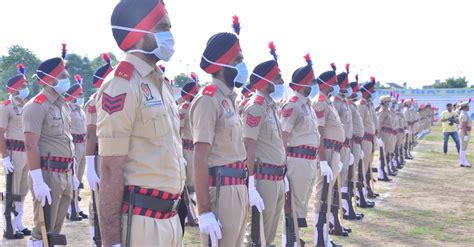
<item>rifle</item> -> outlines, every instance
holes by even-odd
[[[198,226],[198,220],[195,212],[194,205],[189,195],[189,190],[187,186],[184,186],[183,200],[185,203],[187,207],[187,217],[189,226],[195,227],[193,226]]]
[[[258,210],[256,206],[253,206],[251,210],[252,210],[251,215],[251,241],[250,246],[257,247],[266,246],[266,244],[264,232],[263,217],[259,211]],[[261,164],[261,162],[258,158],[255,163],[256,167],[256,172],[255,174],[257,177],[260,172]],[[258,179],[255,179],[256,185],[257,188],[258,186]]]
[[[50,218],[50,206],[46,204],[43,208],[39,204],[40,209],[39,210],[40,222],[39,220],[40,225],[42,238],[43,242],[43,246],[51,247],[57,245],[67,245],[67,243],[66,236],[62,234],[48,232],[47,227],[48,229]]]
[[[102,245],[101,242],[101,237],[99,221],[99,217],[97,208],[95,192],[93,191],[91,191],[92,197],[92,204],[94,219],[94,233],[93,240],[96,246],[99,247]]]
[[[304,243],[300,239],[297,220],[296,213],[294,209],[294,203],[292,199],[292,184],[290,178],[287,178],[289,183],[289,190],[286,194],[284,207],[285,217],[286,244],[286,247],[293,247],[295,242],[296,242],[298,247],[304,247]]]
[[[221,182],[221,170],[219,167],[216,171],[216,183],[217,181],[216,188],[216,201],[215,216],[217,221],[219,222],[219,201]],[[212,242],[209,235],[209,247],[213,246],[212,245]],[[216,246],[219,247],[218,240],[217,240]]]
[[[15,216],[19,215],[15,208],[15,202],[21,202],[21,196],[13,193],[12,189],[13,181],[13,173],[11,172],[6,175],[6,191],[0,193],[0,201],[5,202],[5,214],[4,212],[6,223],[5,221],[6,228],[4,233],[4,237],[8,239],[19,238],[15,236],[17,230],[13,227],[12,218],[12,212]],[[9,158],[12,159],[11,152]]]
[[[74,181],[73,184],[73,190],[72,199],[70,204],[71,211],[70,216],[70,220],[73,221],[73,219],[78,218],[78,213],[76,209],[76,200],[78,200],[77,196],[77,192],[75,188],[74,187]],[[73,166],[72,171],[72,175],[74,178],[75,174],[75,160]]]
[[[366,206],[367,204],[363,188],[364,188],[363,166],[362,160],[361,158],[358,163],[358,182],[356,182],[357,192],[358,190],[359,196],[359,206],[362,207]]]

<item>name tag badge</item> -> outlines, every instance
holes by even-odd
[[[152,91],[150,87],[147,83],[142,82],[140,86],[142,91],[145,98],[145,102],[144,103],[146,108],[153,107],[159,107],[163,106],[163,102],[160,94],[153,95]]]

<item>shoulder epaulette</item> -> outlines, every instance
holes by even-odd
[[[324,101],[326,98],[326,96],[322,94],[320,94],[318,98],[318,101]]]
[[[118,77],[122,78],[128,81],[130,81],[134,70],[134,66],[130,63],[129,62],[121,61],[117,67],[114,75]]]
[[[47,99],[45,94],[41,93],[42,94],[39,94],[35,97],[34,102],[34,103],[41,104],[39,105],[43,104],[46,99]]]
[[[183,106],[184,109],[188,109],[189,108],[189,104],[187,103],[186,102]]]
[[[334,99],[335,102],[343,101],[339,96],[335,96]]]
[[[294,95],[296,96],[292,96],[289,101],[289,102],[294,103],[298,101],[298,96]]]
[[[1,103],[5,106],[9,106],[7,105],[11,104],[11,100],[9,99],[6,100],[2,102],[4,103]]]
[[[204,95],[211,96],[211,97],[215,96],[215,94],[217,90],[217,86],[215,85],[208,85],[210,86],[206,86],[203,90],[202,94]]]
[[[361,98],[360,103],[362,105],[366,104],[366,102],[363,98],[362,100]]]
[[[263,105],[265,101],[265,98],[263,96],[257,95],[256,94],[254,101],[256,104]]]

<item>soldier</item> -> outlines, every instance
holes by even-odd
[[[367,206],[367,201],[364,192],[364,178],[365,176],[362,161],[364,154],[362,150],[362,141],[364,134],[364,129],[363,122],[355,102],[362,98],[362,94],[359,88],[358,79],[358,75],[355,75],[356,81],[349,83],[347,90],[351,95],[346,99],[349,107],[350,113],[352,117],[353,130],[353,134],[351,138],[351,153],[354,158],[353,165],[349,168],[347,184],[347,191],[346,195],[342,194],[343,198],[344,215],[344,219],[355,220],[359,220],[363,218],[364,214],[357,213],[354,208],[353,205],[354,190],[356,190],[358,195],[359,204]],[[357,184],[357,186],[353,185]]]
[[[413,159],[413,158],[410,152],[412,143],[411,142],[411,135],[413,132],[414,126],[412,110],[412,105],[413,99],[409,99],[404,101],[404,112],[403,114],[405,119],[407,123],[407,129],[405,135],[404,156],[404,158],[409,160]]]
[[[316,246],[339,246],[330,241],[327,235],[328,231],[327,223],[328,209],[338,208],[338,202],[333,201],[333,190],[336,181],[335,176],[341,172],[343,168],[340,157],[340,152],[342,148],[345,137],[343,125],[335,108],[329,97],[339,94],[339,86],[337,82],[337,77],[335,71],[336,68],[334,64],[331,64],[333,70],[327,71],[321,74],[317,79],[319,86],[320,92],[315,101],[313,101],[312,106],[316,114],[318,122],[318,130],[320,135],[319,166],[315,174],[322,174],[316,178],[316,196],[314,241]],[[338,220],[336,215],[333,220]]]
[[[299,68],[293,73],[292,80],[289,86],[293,90],[293,94],[283,105],[281,109],[281,119],[283,134],[283,142],[286,148],[288,171],[287,175],[291,183],[291,198],[294,202],[298,226],[301,229],[307,226],[307,220],[308,204],[313,192],[316,177],[322,176],[317,165],[316,157],[318,152],[320,142],[320,136],[318,130],[318,123],[316,115],[311,106],[310,94],[315,93],[312,91],[319,91],[319,87],[316,83],[311,61],[307,55],[307,65]],[[322,183],[319,184],[321,188],[317,189],[317,198],[321,198]],[[318,207],[317,212],[322,211]],[[316,205],[320,207],[321,203]]]
[[[18,214],[13,221],[7,222],[5,215],[6,207],[4,203],[2,212],[4,227],[4,238],[9,239],[18,239],[31,235],[31,231],[23,225],[23,220],[24,200],[28,191],[28,169],[26,159],[22,119],[23,107],[29,94],[28,83],[25,76],[25,71],[22,64],[18,64],[18,74],[8,79],[6,86],[6,90],[9,95],[9,99],[4,101],[0,106],[0,153],[2,154],[4,170],[6,175],[12,173],[13,182],[12,183],[12,191],[7,192],[21,196],[21,201],[14,201],[14,207]],[[7,223],[11,225],[12,233],[7,233]]]
[[[378,170],[378,181],[391,181],[387,174],[388,169],[388,174],[393,176],[389,165],[392,147],[393,125],[393,120],[389,110],[391,100],[391,96],[387,95],[379,97],[381,107],[378,112],[379,130],[378,130],[381,141],[379,145],[380,147],[380,160]]]
[[[250,84],[247,84],[247,85],[243,87],[241,92],[242,94],[242,98],[241,100],[236,102],[236,103],[238,106],[238,112],[240,116],[243,112],[243,110],[246,105],[251,97],[252,96],[253,96],[255,90],[254,90]]]
[[[182,246],[182,231],[177,211],[185,180],[185,162],[182,151],[182,145],[179,133],[179,118],[172,87],[163,77],[163,73],[156,64],[159,60],[170,61],[174,51],[174,39],[170,31],[171,25],[164,3],[158,0],[125,0],[119,2],[114,9],[111,19],[113,35],[118,45],[125,53],[123,60],[105,80],[97,93],[97,129],[101,167],[99,217],[102,241],[105,246],[119,245],[132,246]]]
[[[265,240],[267,245],[271,245],[275,238],[279,220],[285,200],[285,188],[283,180],[286,172],[286,165],[285,150],[282,138],[282,130],[278,116],[276,104],[270,96],[275,90],[275,85],[283,85],[283,81],[275,54],[274,59],[261,63],[255,67],[250,77],[250,86],[256,90],[256,94],[252,96],[244,108],[241,118],[243,125],[243,132],[244,142],[247,154],[247,166],[249,171],[249,175],[254,177],[257,191],[261,196],[266,210],[259,210],[263,221],[263,229]],[[252,217],[260,218],[252,213]]]
[[[358,101],[358,109],[360,114],[363,121],[364,129],[364,133],[362,143],[362,150],[364,154],[363,162],[363,171],[365,178],[365,185],[364,194],[369,198],[374,198],[379,195],[374,192],[371,185],[372,177],[372,165],[373,157],[375,146],[375,138],[377,134],[376,126],[374,120],[374,112],[372,102],[372,94],[376,91],[374,90],[375,82],[375,78],[371,76],[371,82],[367,83],[362,86],[360,90],[362,94],[362,98]],[[374,207],[375,203],[367,200],[365,205],[361,200],[359,203],[359,207],[365,208],[366,207]]]
[[[73,199],[69,208],[67,217],[72,221],[81,221],[82,219],[86,219],[89,217],[79,208],[79,189],[84,187],[81,182],[85,167],[85,139],[86,133],[85,114],[82,108],[84,104],[84,98],[82,86],[82,78],[78,74],[74,76],[77,83],[70,87],[65,94],[65,101],[67,102],[71,112],[71,130],[75,153],[75,159],[73,171],[74,177]]]
[[[62,96],[70,86],[69,75],[65,67],[65,52],[63,48],[63,56],[49,59],[40,64],[36,72],[39,85],[43,87],[43,91],[26,103],[23,113],[23,129],[25,136],[25,141],[27,160],[30,171],[32,190],[34,197],[34,218],[35,226],[33,230],[32,239],[28,241],[29,246],[43,246],[40,217],[40,211],[44,211],[46,225],[46,232],[60,233],[69,206],[72,199],[73,179],[71,169],[73,164],[74,148],[72,143],[70,111]]]
[[[96,241],[100,239],[100,233],[98,221],[95,216],[99,213],[97,212],[99,197],[98,189],[99,179],[98,174],[100,174],[100,164],[97,159],[98,151],[98,142],[96,130],[97,124],[96,93],[95,93],[90,96],[88,101],[85,106],[86,130],[87,128],[85,156],[86,164],[86,177],[93,194],[89,204],[89,221],[90,237],[92,241]],[[96,70],[92,80],[93,88],[99,89],[107,75],[113,70],[110,58],[108,53],[103,53],[102,58],[106,63]]]
[[[232,33],[221,32],[212,36],[208,41],[201,60],[200,67],[207,73],[212,75],[212,80],[209,85],[202,89],[191,106],[190,115],[195,150],[194,161],[194,178],[196,193],[202,246],[216,245],[223,246],[241,246],[244,240],[248,205],[257,206],[262,210],[263,202],[256,189],[254,176],[249,176],[249,187],[246,187],[247,170],[245,161],[246,153],[243,141],[242,126],[235,104],[236,95],[233,91],[234,87],[245,83],[248,78],[248,72],[243,57],[238,37]]]
[[[471,167],[471,166],[468,162],[466,157],[467,147],[469,143],[471,133],[472,125],[472,121],[469,115],[470,106],[469,105],[472,99],[468,99],[470,100],[460,103],[460,108],[459,129],[458,127],[459,136],[461,140],[460,159],[461,163],[461,167]]]
[[[397,160],[395,154],[396,146],[397,142],[398,130],[400,126],[399,121],[396,110],[397,104],[398,101],[393,92],[391,92],[391,99],[389,109],[389,113],[391,117],[392,121],[392,133],[389,140],[390,140],[390,145],[391,149],[389,151],[390,154],[389,159],[387,166],[394,176],[397,174]]]
[[[403,104],[404,100],[402,99],[402,100],[397,102],[396,109],[396,114],[398,119],[399,127],[397,133],[397,141],[395,153],[397,164],[396,168],[398,169],[402,169],[405,164],[403,152],[404,148],[403,148],[405,141],[405,136],[407,128],[407,125],[406,120],[403,113],[401,112],[403,108]],[[397,100],[399,96],[399,94],[398,93],[397,96]]]

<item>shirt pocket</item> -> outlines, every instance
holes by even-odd
[[[66,121],[61,116],[60,112],[56,109],[50,108],[48,114],[46,118],[46,122],[43,126],[43,131],[46,135],[51,136],[59,136],[63,134],[63,129],[64,131],[63,125],[63,121]]]
[[[149,137],[157,138],[162,137],[169,133],[170,129],[170,121],[169,116],[166,111],[165,107],[159,106],[160,107],[143,108],[141,111],[141,116],[142,126],[137,126],[137,134],[142,137],[151,138]]]

